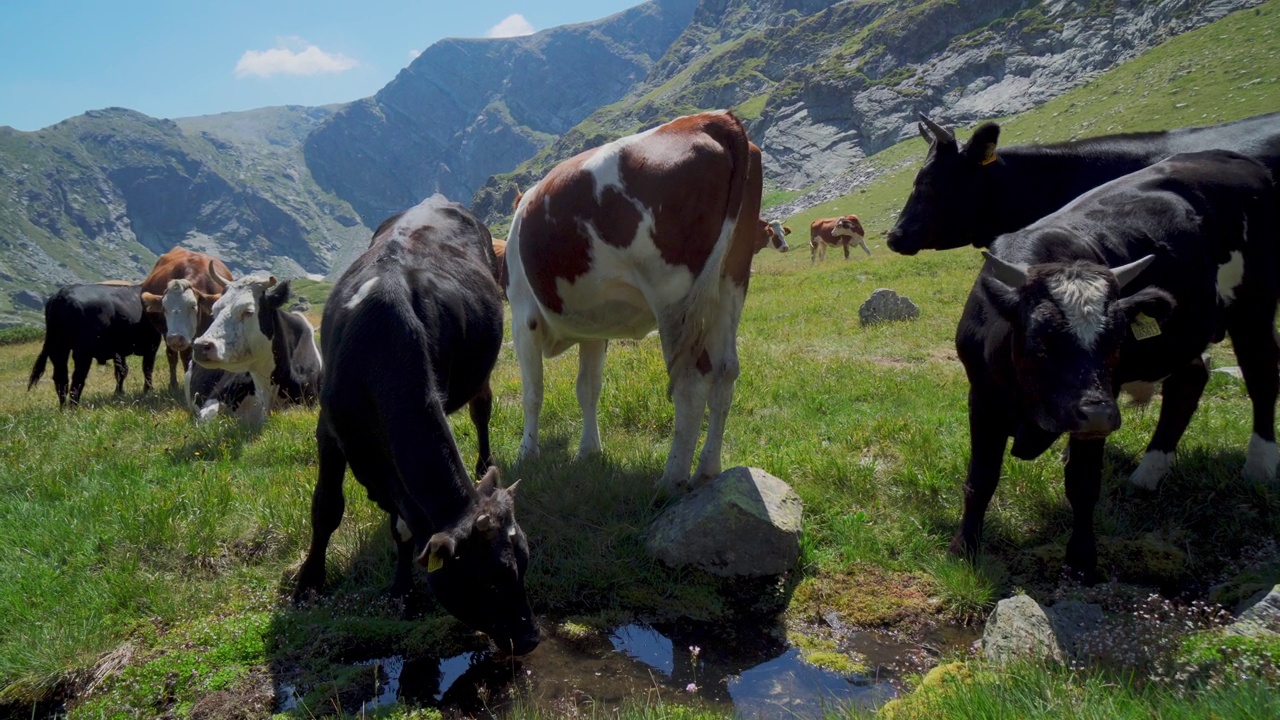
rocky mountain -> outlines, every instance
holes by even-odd
[[[0,324],[37,319],[42,297],[61,284],[110,278],[141,278],[159,254],[177,243],[216,254],[238,271],[269,269],[286,276],[338,272],[366,245],[372,226],[435,191],[466,201],[500,231],[515,193],[576,152],[689,112],[733,106],[764,151],[769,186],[807,191],[797,202],[814,204],[869,179],[861,160],[913,133],[917,112],[954,124],[1004,116],[1038,105],[1165,40],[1263,0],[653,0],[602,20],[506,39],[443,40],[429,48],[376,95],[341,106],[272,108],[171,121],[116,108],[91,112],[33,133],[0,128]]]
[[[493,174],[507,172],[604,105],[617,101],[644,77],[688,24],[698,0],[653,0],[596,22],[559,27],[525,37],[497,39],[449,39],[430,46],[379,93],[342,109],[306,140],[307,165],[320,185],[349,201],[369,226],[435,192],[466,200]]]

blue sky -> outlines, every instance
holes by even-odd
[[[120,105],[158,117],[180,117],[287,104],[318,105],[352,100],[374,94],[420,51],[441,38],[517,34],[596,19],[638,4],[641,0],[371,0],[341,2],[323,0],[0,0],[0,124],[33,131],[90,109]]]

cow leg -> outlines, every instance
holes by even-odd
[[[125,357],[121,354],[117,354],[113,356],[113,364],[116,382],[116,386],[115,395],[122,395],[124,391],[124,384],[128,374],[128,367]]]
[[[90,352],[73,351],[72,356],[74,368],[72,373],[69,400],[73,406],[78,406],[88,374],[93,362],[93,358]]]
[[[1176,447],[1192,419],[1209,378],[1209,371],[1203,356],[1198,356],[1191,364],[1177,371],[1164,380],[1162,390],[1162,404],[1155,432],[1138,467],[1128,479],[1133,486],[1154,491],[1170,469]]]
[[[340,524],[344,511],[345,502],[342,487],[347,461],[335,437],[329,428],[323,410],[318,421],[316,434],[318,450],[318,476],[311,507],[312,537],[310,549],[301,569],[294,595],[295,601],[300,599],[310,590],[320,591],[325,580],[325,556],[330,537]]]
[[[847,262],[850,258],[850,251],[849,246],[850,244],[848,240],[845,240],[842,244],[843,251],[844,255],[844,258]]]
[[[520,369],[524,425],[521,443],[517,457],[518,461],[536,457],[539,453],[538,440],[540,411],[543,403],[543,357],[537,339],[534,328],[528,327],[528,323],[537,323],[536,319],[523,322],[513,319],[513,339]]]
[[[576,393],[582,416],[582,433],[577,458],[583,458],[603,452],[598,425],[598,405],[602,389],[604,364],[607,351],[607,340],[585,340],[579,343],[579,369],[576,386]]]
[[[1073,526],[1066,550],[1066,562],[1068,566],[1084,575],[1087,583],[1097,582],[1097,547],[1094,526],[1094,512],[1100,493],[1105,439],[1078,440],[1072,437],[1068,446],[1069,455],[1065,470],[1065,492],[1073,512]]]
[[[393,598],[400,598],[406,596],[412,588],[412,578],[414,558],[414,547],[411,534],[406,523],[395,514],[389,514],[389,520],[390,531],[397,550],[393,582],[387,593]]]
[[[476,430],[478,443],[478,458],[476,468],[476,479],[482,477],[487,468],[496,464],[493,458],[490,445],[489,425],[492,413],[493,397],[491,386],[487,378],[477,394],[469,403],[469,413]]]
[[[858,241],[858,243],[865,252],[869,258],[872,254],[868,246],[864,236],[864,238]]]
[[[1257,482],[1275,482],[1277,478],[1277,466],[1280,462],[1280,451],[1277,447],[1275,433],[1275,408],[1280,385],[1277,367],[1280,362],[1280,349],[1277,345],[1274,328],[1275,300],[1274,296],[1251,302],[1245,298],[1237,299],[1234,308],[1268,308],[1267,312],[1229,312],[1228,330],[1253,408],[1253,431],[1248,448],[1247,459],[1242,473],[1246,480]]]
[[[694,486],[708,482],[722,473],[721,457],[724,432],[732,402],[736,380],[740,372],[740,364],[736,349],[736,335],[746,290],[734,288],[732,297],[722,303],[722,313],[713,332],[708,338],[708,350],[712,362],[708,403],[708,423],[707,436],[693,478]]]
[[[176,369],[178,362],[178,353],[170,349],[166,346],[165,351],[169,366],[170,376],[170,388],[178,388],[178,383]]]
[[[153,376],[156,354],[156,349],[142,353],[142,371],[144,375],[143,395],[149,392],[153,389]]]
[[[821,241],[819,238],[811,238],[811,266],[816,262],[817,255]]]
[[[708,398],[711,384],[709,367],[705,370],[690,365],[687,370],[672,379],[672,400],[675,407],[675,421],[671,448],[660,483],[661,487],[668,490],[679,490],[688,485],[691,462],[707,409]]]
[[[819,261],[825,261],[825,256],[827,249],[827,244],[825,241],[820,244],[819,249]]]
[[[68,367],[70,351],[60,348],[50,352],[49,359],[53,367],[52,376],[60,407],[64,407],[67,399],[69,382],[68,375]]]
[[[950,543],[949,551],[953,554],[975,557],[981,545],[986,512],[990,501],[998,485],[1008,437],[1003,418],[997,408],[991,407],[978,396],[978,391],[971,389],[969,401],[970,440],[971,452],[967,475],[964,485],[964,508],[960,527]]]

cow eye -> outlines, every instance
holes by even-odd
[[[248,318],[254,314],[253,308],[245,308],[241,314],[242,318]]]

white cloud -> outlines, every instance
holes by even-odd
[[[298,37],[278,38],[276,48],[265,50],[248,50],[241,57],[235,66],[235,75],[242,78],[252,76],[265,78],[277,75],[312,75],[344,72],[358,66],[357,61],[340,53],[328,53]]]
[[[532,25],[522,14],[512,14],[488,30],[485,36],[491,38],[500,38],[530,35],[537,31]]]
[[[409,56],[411,60],[418,58],[421,54],[422,50],[413,49],[408,52]]]

